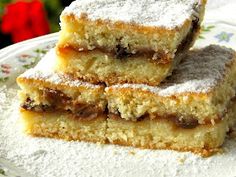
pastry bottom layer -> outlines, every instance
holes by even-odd
[[[108,128],[106,132],[106,136],[109,142],[113,144],[138,147],[140,148],[155,149],[169,149],[181,151],[189,151],[200,154],[203,156],[208,156],[213,153],[218,151],[220,146],[223,144],[227,131],[229,130],[227,120],[224,120],[214,125],[214,126],[210,124],[206,125],[200,125],[195,128],[191,129],[185,129],[176,127],[172,122],[164,119],[158,120],[159,119],[153,120],[147,119],[137,122],[129,121],[119,118],[114,118],[112,115],[108,120],[107,124]]]
[[[80,118],[66,112],[37,112],[21,109],[22,121],[26,132],[34,136],[40,136],[54,138],[59,138],[67,140],[74,140],[94,142],[116,144],[151,149],[169,149],[181,151],[190,151],[204,156],[208,156],[219,151],[221,145],[223,144],[226,134],[235,122],[235,104],[222,121],[215,124],[198,125],[197,127],[190,129],[186,129],[178,127],[170,120],[158,119],[151,120],[147,117],[140,121],[134,122],[125,120],[113,114],[108,115],[108,119],[106,114],[100,115],[93,119]]]
[[[35,112],[27,110],[21,109],[20,112],[21,114],[24,131],[28,134],[35,136],[54,138],[69,140],[75,140],[93,142],[105,143],[106,139],[105,135],[106,127],[106,123],[107,115],[100,115],[96,118],[92,119],[84,119],[76,117],[72,114],[60,112],[56,113],[57,112]]]
[[[177,63],[179,63],[180,57],[177,57],[165,63],[158,63],[158,61],[152,59],[152,57],[144,55],[136,56],[128,56],[123,59],[118,59],[114,56],[112,54],[101,51],[97,49],[87,52],[74,50],[73,48],[68,47],[66,48],[57,48],[57,57],[56,70],[61,71],[65,73],[72,74],[74,77],[82,79],[82,80],[96,84],[99,83],[105,83],[108,85],[119,83],[140,83],[144,84],[157,85],[163,80],[170,74]]]

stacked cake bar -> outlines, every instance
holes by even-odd
[[[21,107],[20,111],[22,116],[25,129],[27,133],[37,136],[43,136],[57,138],[62,138],[68,140],[80,140],[104,143],[106,139],[105,136],[107,115],[105,113],[107,102],[105,98],[104,89],[104,85],[96,85],[80,81],[72,78],[68,75],[53,72],[53,68],[55,61],[55,52],[53,49],[44,57],[36,67],[27,71],[16,79],[22,90],[19,93],[21,103]]]
[[[170,149],[200,153],[206,156],[217,150],[223,143],[226,135],[235,122],[236,106],[235,96],[236,82],[236,55],[232,49],[214,45],[201,49],[188,51],[199,34],[200,25],[204,15],[205,0],[192,0],[188,1],[178,0],[148,0],[144,1],[132,0],[89,0],[83,1],[77,0],[64,10],[61,16],[61,32],[56,48],[51,50],[36,67],[27,71],[16,79],[21,89],[19,93],[21,105],[20,111],[25,130],[30,135],[104,143],[108,143],[155,149]]]
[[[194,42],[199,32],[201,22],[203,18],[205,4],[205,0],[172,0],[168,1],[162,0],[100,0],[88,0],[84,1],[75,1],[68,7],[64,11],[61,16],[61,28],[60,37],[57,46],[58,62],[57,69],[66,73],[70,73],[82,79],[96,84],[102,82],[108,85],[119,83],[139,83],[151,85],[157,85],[167,77],[180,60],[179,55],[189,49]]]

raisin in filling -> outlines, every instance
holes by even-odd
[[[74,117],[84,118],[88,118],[93,119],[91,118],[95,118],[99,115],[104,113],[102,112],[105,112],[96,106],[91,104],[84,104],[73,101],[71,97],[66,96],[65,94],[58,90],[54,90],[46,88],[47,89],[41,90],[43,91],[42,96],[43,96],[46,101],[47,99],[48,104],[36,104],[34,100],[33,100],[28,97],[25,101],[21,106],[23,109],[38,112],[45,112],[62,111],[74,114],[76,116]]]
[[[189,48],[191,44],[195,37],[195,33],[196,33],[200,30],[199,19],[198,17],[194,17],[194,19],[192,22],[191,30],[190,31],[185,38],[178,47],[177,50],[176,54],[178,54],[184,51]],[[138,55],[141,53],[151,54],[151,56],[155,56],[158,60],[162,60],[164,58],[165,54],[165,53],[160,52],[155,54],[155,52],[153,51],[140,51],[134,54],[130,52],[129,52],[128,48],[124,47],[119,44],[116,47],[115,51],[115,55],[117,59],[124,59],[128,57]]]
[[[122,45],[118,45],[116,46],[115,55],[117,59],[123,59],[128,57],[132,55],[132,54],[128,52],[127,48],[120,46]]]
[[[163,119],[163,120],[165,119],[170,121],[174,123],[175,126],[180,128],[187,129],[191,129],[196,128],[199,124],[197,119],[190,117],[186,119],[186,118],[184,119],[176,115],[168,115],[164,117],[162,116],[156,116],[156,119]],[[110,113],[110,117],[111,117],[115,119],[121,119],[120,113],[116,114],[112,113]],[[144,115],[137,119],[137,123],[138,122],[142,121],[150,116],[146,115],[148,114]]]

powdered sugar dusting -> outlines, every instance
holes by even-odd
[[[122,176],[129,177],[133,176],[138,177],[147,176],[151,177],[160,176],[174,176],[178,177],[197,176],[201,177],[210,176],[220,177],[222,176],[233,177],[236,173],[235,164],[236,166],[236,143],[235,139],[228,139],[223,146],[225,153],[206,158],[202,158],[196,155],[189,153],[182,153],[173,151],[159,150],[143,150],[130,147],[123,147],[111,145],[100,145],[81,142],[68,142],[60,140],[43,138],[34,138],[23,134],[19,122],[18,104],[16,94],[18,89],[11,89],[7,88],[1,91],[0,107],[5,108],[0,113],[0,157],[4,158],[11,161],[18,167],[26,171],[36,177],[59,177],[63,176],[68,177],[108,176],[111,177]]]
[[[120,1],[114,0],[76,0],[68,7],[63,11],[62,15],[72,14],[79,17],[83,14],[87,14],[89,19],[94,20],[100,19],[104,20],[119,21],[123,21],[123,22],[140,24],[146,26],[164,27],[169,28],[174,28],[178,26],[182,26],[186,19],[192,19],[198,16],[198,6],[202,5],[202,0],[118,0]]]
[[[231,49],[215,45],[211,45],[205,48],[189,52],[189,53],[185,55],[183,60],[174,71],[172,75],[163,83],[160,86],[154,87],[142,84],[120,84],[109,87],[112,88],[130,88],[146,90],[162,96],[169,96],[188,92],[189,93],[206,93],[211,91],[217,84],[224,79],[225,73],[227,71],[227,67],[235,60],[235,52]]]
[[[27,70],[26,72],[19,76],[19,77],[23,78],[41,80],[47,82],[49,82],[55,84],[62,84],[67,85],[73,87],[78,87],[82,86],[90,88],[97,88],[101,87],[100,85],[90,84],[92,83],[85,82],[79,81],[81,80],[74,79],[68,75],[61,73],[56,73],[54,70],[55,63],[56,59],[55,49],[52,49],[44,56],[35,68]]]

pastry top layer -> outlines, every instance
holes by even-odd
[[[224,79],[227,74],[228,70],[230,70],[231,63],[236,62],[235,52],[231,49],[215,45],[211,45],[205,48],[188,52],[187,54],[183,56],[184,58],[170,77],[166,79],[166,81],[160,85],[156,87],[146,85],[142,84],[120,84],[112,86],[106,89],[113,88],[129,88],[140,89],[146,91],[148,91],[161,96],[170,96],[178,94],[187,93],[207,93],[212,91],[220,82],[224,80]]]
[[[41,60],[36,67],[28,70],[24,73],[19,76],[18,78],[19,80],[24,79],[29,79],[40,80],[45,82],[49,82],[53,84],[59,84],[66,85],[72,87],[81,87],[81,86],[89,88],[100,88],[104,87],[100,85],[91,84],[87,82],[83,82],[76,79],[74,79],[68,75],[66,75],[62,73],[56,73],[54,70],[55,62],[56,58],[55,49],[53,49],[47,53]]]
[[[187,19],[193,20],[197,16],[198,18],[198,9],[201,4],[205,4],[206,0],[118,0],[76,0],[68,7],[63,11],[62,16],[71,14],[79,18],[85,15],[92,20],[109,20],[115,22],[117,21],[129,23],[133,23],[146,26],[161,27],[172,29],[182,26]]]

